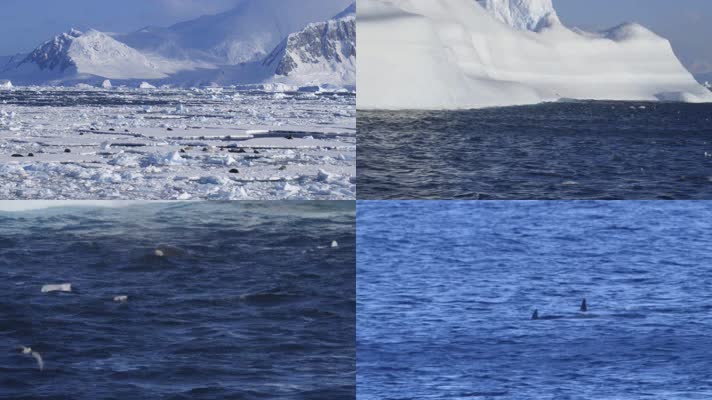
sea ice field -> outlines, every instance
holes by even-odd
[[[114,89],[39,87],[16,87],[0,91],[0,199],[162,199],[166,200],[313,199],[355,199],[356,151],[356,97],[354,92],[274,92],[228,88],[176,89]]]

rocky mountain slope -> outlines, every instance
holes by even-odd
[[[278,77],[296,80],[303,84],[315,83],[346,84],[355,85],[356,79],[355,73],[356,51],[356,9],[355,3],[333,19],[327,21],[311,24],[302,30],[290,35],[264,60],[263,65],[268,68],[274,69],[274,74]]]

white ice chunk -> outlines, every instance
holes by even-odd
[[[59,292],[72,292],[72,285],[69,283],[65,283],[63,284],[52,284],[44,285],[41,290],[42,293]]]

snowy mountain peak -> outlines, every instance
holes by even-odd
[[[539,31],[543,29],[561,23],[551,0],[477,0],[479,4],[498,20],[519,30]]]
[[[69,32],[63,33],[44,43],[27,56],[18,66],[37,66],[40,70],[57,74],[72,69],[75,74],[92,75],[113,79],[136,78],[161,78],[166,76],[158,71],[158,67],[142,53],[124,44],[117,41],[107,34],[94,30],[83,32],[72,28]]]
[[[335,16],[333,19],[339,19],[344,18],[350,16],[356,16],[357,9],[356,8],[356,2],[354,2],[348,7],[344,10]]]
[[[299,76],[300,83],[305,84],[325,83],[337,85],[355,85],[356,35],[356,19],[355,14],[356,8],[354,3],[331,20],[310,24],[301,31],[291,34],[264,60],[263,65],[273,68],[276,76],[291,77]]]
[[[20,64],[36,64],[42,70],[55,70],[64,71],[69,68],[76,66],[72,60],[68,56],[69,49],[74,40],[84,34],[80,31],[73,28],[68,32],[63,33],[46,42],[37,48],[24,59]]]

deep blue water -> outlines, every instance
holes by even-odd
[[[573,199],[712,199],[712,104],[696,104],[616,102],[582,102],[578,103],[555,103],[532,106],[463,111],[410,112],[358,111],[358,199]]]
[[[17,213],[0,213],[0,399],[349,399],[355,397],[355,202],[259,203],[200,203],[146,204],[120,208],[64,208]],[[41,294],[43,284],[70,282],[81,291],[77,294]],[[44,357],[45,370],[40,372],[34,359],[15,350],[18,345],[30,346]],[[124,305],[112,301],[117,294],[130,296]],[[165,256],[157,257],[154,250],[161,248]],[[330,248],[333,239],[340,247]]]
[[[712,202],[629,202],[358,202],[357,267],[357,391],[359,400],[414,399],[712,399]],[[558,316],[562,319],[531,321],[534,308],[543,316]],[[588,313],[578,312],[583,297],[588,298]]]

